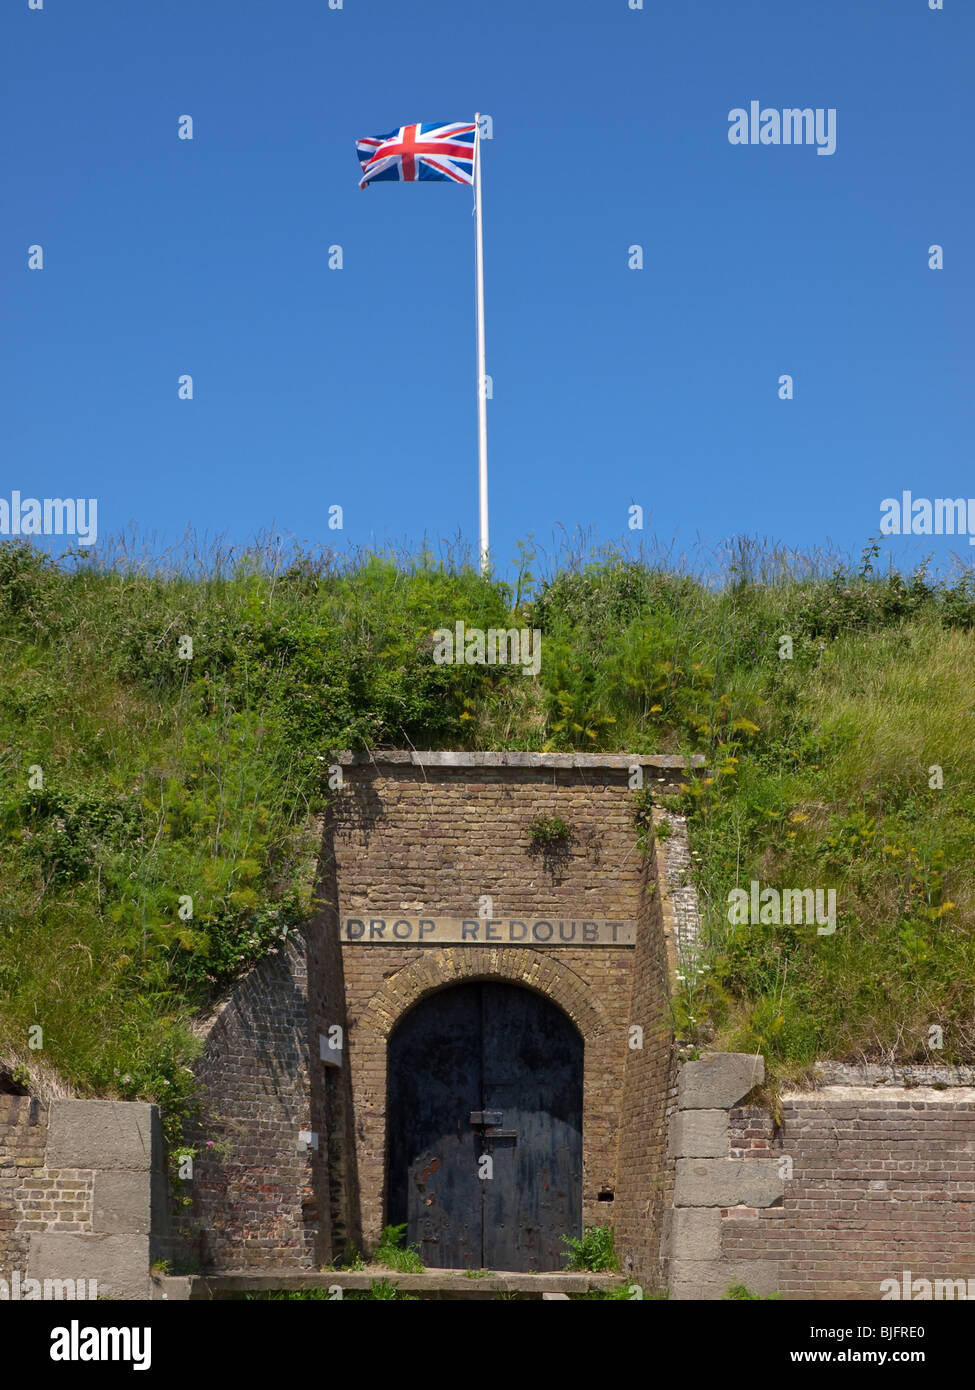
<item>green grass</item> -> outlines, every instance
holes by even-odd
[[[395,1284],[388,1279],[372,1280],[368,1290],[359,1290],[347,1289],[341,1291],[341,1296],[334,1296],[325,1288],[316,1288],[301,1290],[275,1290],[246,1294],[242,1296],[242,1301],[329,1301],[338,1303],[348,1301],[419,1301],[418,1297],[399,1290]]]
[[[235,1299],[229,1299],[225,1301],[342,1301],[332,1296],[326,1288],[317,1288],[290,1290],[269,1290],[243,1294]],[[349,1296],[348,1292],[343,1291],[343,1299]]]
[[[778,1076],[796,1075],[817,1058],[975,1061],[975,692],[975,580],[970,570],[947,581],[874,572],[872,547],[859,563],[826,568],[741,544],[722,584],[618,552],[572,558],[543,578],[532,576],[530,553],[510,586],[434,557],[209,554],[166,567],[116,555],[74,555],[57,565],[21,541],[0,543],[0,1070],[93,1094],[156,1099],[174,1116],[189,1100],[193,1017],[248,964],[282,946],[310,914],[316,817],[328,802],[335,750],[390,746],[703,752],[711,775],[690,780],[672,808],[687,812],[703,921],[701,973],[685,981],[674,1008],[685,1043],[762,1051]],[[431,631],[461,619],[471,627],[540,627],[544,653],[537,681],[515,668],[435,665]],[[750,882],[837,890],[839,929],[828,938],[810,928],[728,924],[727,893]],[[193,659],[180,659],[181,637],[193,637]]]
[[[384,1227],[380,1241],[373,1254],[373,1262],[386,1266],[400,1273],[423,1273],[425,1268],[420,1258],[418,1245],[404,1245],[406,1228],[405,1224],[395,1226],[391,1225]]]
[[[395,1284],[387,1279],[373,1280],[368,1291],[349,1291],[344,1297],[362,1301],[420,1301],[419,1296],[400,1291]]]
[[[745,1284],[739,1283],[730,1285],[723,1296],[723,1300],[736,1301],[774,1301],[781,1300],[781,1293],[777,1292],[764,1296],[750,1291]]]

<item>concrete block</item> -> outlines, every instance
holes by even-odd
[[[46,1160],[48,1168],[128,1170],[148,1172],[152,1166],[153,1106],[140,1102],[84,1100],[54,1100],[51,1104]]]
[[[155,1301],[189,1301],[191,1297],[192,1281],[191,1276],[152,1276],[150,1298]]]
[[[776,1159],[759,1159],[679,1158],[676,1163],[676,1175],[673,1201],[675,1207],[729,1207],[740,1205],[762,1208],[772,1206],[781,1201],[783,1194],[783,1184]]]
[[[719,1208],[681,1207],[665,1213],[663,1227],[664,1248],[671,1262],[717,1260],[721,1258],[721,1217]]]
[[[698,1061],[685,1063],[679,1074],[677,1110],[700,1109],[730,1109],[754,1087],[765,1080],[764,1058],[759,1054],[713,1053]]]
[[[673,1158],[686,1157],[729,1157],[728,1113],[727,1109],[689,1109],[677,1112],[671,1117],[668,1139],[668,1156]]]
[[[778,1262],[765,1260],[723,1261],[685,1260],[675,1261],[671,1265],[669,1291],[671,1300],[679,1301],[696,1300],[721,1300],[732,1284],[743,1284],[753,1293],[757,1293],[765,1297],[778,1290]]]
[[[148,1234],[151,1227],[151,1183],[155,1175],[144,1172],[101,1170],[95,1172],[93,1203],[93,1231],[97,1233],[118,1234]]]
[[[149,1239],[147,1235],[80,1235],[45,1232],[31,1234],[28,1255],[28,1277],[40,1279],[51,1278],[96,1279],[99,1293],[117,1299],[149,1299]]]

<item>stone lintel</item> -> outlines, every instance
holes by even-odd
[[[504,751],[382,750],[370,752],[346,750],[332,756],[337,763],[343,766],[397,765],[402,766],[457,768],[535,768],[609,770],[625,770],[636,765],[665,774],[681,773],[687,768],[704,768],[704,755],[694,754],[688,759],[680,755],[648,754]]]

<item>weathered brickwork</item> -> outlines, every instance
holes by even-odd
[[[686,890],[679,878],[680,862],[687,849],[682,825],[655,808],[653,817],[655,827],[665,821],[672,834],[655,842],[655,854],[646,861],[631,985],[631,1023],[642,1030],[642,1048],[627,1046],[617,1162],[617,1200],[612,1214],[617,1246],[631,1274],[656,1284],[666,1282],[666,1269],[661,1267],[660,1238],[664,1214],[672,1204],[674,1164],[667,1154],[667,1126],[676,1100],[676,1071],[670,1003],[671,979],[679,964],[686,910]]]
[[[26,1269],[29,1236],[33,1232],[91,1233],[94,1175],[91,1169],[48,1168],[46,1158],[49,1112],[47,1107],[28,1097],[0,1095],[0,1267]]]
[[[776,1127],[771,1113],[757,1106],[734,1106],[729,1113],[729,1135],[730,1155],[735,1158],[768,1157],[782,1152],[781,1143],[776,1144]]]
[[[314,1137],[322,1139],[313,1126],[308,1061],[310,1032],[305,939],[285,943],[246,976],[202,1028],[206,1049],[196,1068],[204,1100],[199,1124],[188,1137],[196,1151],[192,1182],[187,1187],[195,1202],[194,1217],[183,1222],[194,1230],[189,1257],[194,1262],[227,1270],[249,1268],[314,1267],[320,1252],[320,1221],[316,1188],[322,1167]]]
[[[376,1239],[385,1221],[386,1044],[394,1025],[422,996],[462,979],[506,979],[543,992],[569,1015],[585,1039],[583,1135],[583,1219],[586,1224],[617,1222],[636,1240],[637,1206],[646,1207],[651,1191],[648,1169],[658,1163],[663,1147],[665,1079],[669,1055],[663,942],[649,943],[649,936],[660,933],[661,917],[644,906],[646,878],[624,769],[385,767],[350,767],[345,791],[329,819],[326,854],[334,855],[335,911],[341,916],[425,915],[471,917],[484,894],[491,897],[493,917],[639,920],[641,944],[638,948],[496,948],[465,946],[442,948],[344,944],[342,954],[362,1236],[367,1245]],[[568,850],[556,857],[532,852],[528,827],[535,818],[559,816],[573,828]],[[642,1055],[628,1048],[633,1023],[645,1027]],[[641,1230],[633,1262],[642,1264],[653,1246]],[[630,1057],[641,1058],[631,1070],[629,1108],[624,1103],[625,1073]],[[626,1163],[619,1164],[620,1142],[627,1146]],[[646,1088],[638,1083],[637,1067],[647,1076]]]
[[[829,1086],[816,1091],[789,1094],[782,1101],[782,1128],[776,1132],[768,1113],[750,1108],[731,1112],[732,1145],[744,1156],[786,1158],[782,1206],[756,1210],[741,1208],[722,1212],[722,1249],[730,1260],[777,1260],[778,1286],[785,1298],[836,1299],[879,1299],[883,1279],[900,1278],[905,1269],[920,1278],[975,1278],[975,1090],[969,1087],[928,1088]]]
[[[48,1116],[47,1108],[27,1097],[0,1095],[0,1269],[27,1269],[28,1223],[34,1220],[36,1205],[29,1200],[30,1193],[38,1190],[29,1185],[40,1181],[46,1172],[44,1162]],[[53,1179],[47,1180],[53,1192]]]
[[[546,995],[572,1019],[584,1039],[583,1218],[587,1224],[614,1224],[628,1269],[656,1283],[659,1221],[672,1180],[665,1152],[668,1094],[673,1088],[667,975],[675,966],[679,919],[687,920],[680,866],[648,867],[639,849],[625,757],[606,767],[597,759],[511,754],[511,765],[472,766],[462,755],[433,755],[445,761],[418,765],[403,754],[371,761],[346,760],[345,785],[324,822],[316,893],[321,908],[306,934],[242,980],[204,1030],[205,1054],[197,1069],[209,1097],[196,1141],[201,1154],[193,1184],[200,1264],[223,1269],[313,1267],[351,1243],[362,1249],[377,1240],[386,1216],[386,1053],[389,1036],[408,1009],[432,992],[471,979],[509,980]],[[476,917],[483,894],[490,896],[493,917],[634,920],[639,924],[637,947],[398,946],[339,942],[336,924],[344,916]],[[571,825],[571,841],[562,852],[533,852],[528,826],[537,818],[557,816]],[[322,1065],[319,1041],[338,1025],[344,1041],[341,1068]],[[673,785],[681,770],[663,763],[650,774]],[[643,1028],[642,1050],[630,1047],[632,1024]],[[297,1136],[311,1131],[318,1145],[303,1151]]]

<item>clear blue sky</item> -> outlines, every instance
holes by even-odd
[[[4,306],[2,495],[98,497],[100,536],[131,526],[171,542],[189,526],[240,542],[271,525],[310,543],[365,544],[477,535],[472,197],[469,189],[435,183],[358,188],[354,140],[407,122],[469,119],[478,108],[495,122],[483,160],[493,555],[502,570],[530,532],[547,548],[558,526],[593,528],[602,541],[625,534],[630,503],[645,507],[647,530],[687,548],[748,532],[804,549],[831,541],[854,552],[878,529],[881,499],[901,494],[974,497],[972,90],[975,8],[971,0],[835,0],[652,0],[505,0],[448,6],[428,0],[242,0],[43,0],[5,0],[0,18],[3,128],[0,290]],[[730,145],[728,111],[754,100],[766,107],[836,107],[837,148]],[[964,538],[896,541],[894,557],[975,555]],[[327,507],[343,505],[345,531],[328,531]],[[27,271],[27,247],[43,244],[44,270]],[[193,374],[195,400],[176,398],[180,374]],[[929,244],[945,246],[945,269],[928,269]],[[794,376],[795,400],[777,398],[781,374]],[[344,269],[328,270],[328,245],[342,245]],[[644,270],[627,269],[630,245],[643,245]],[[182,114],[194,119],[193,142],[176,138]]]

